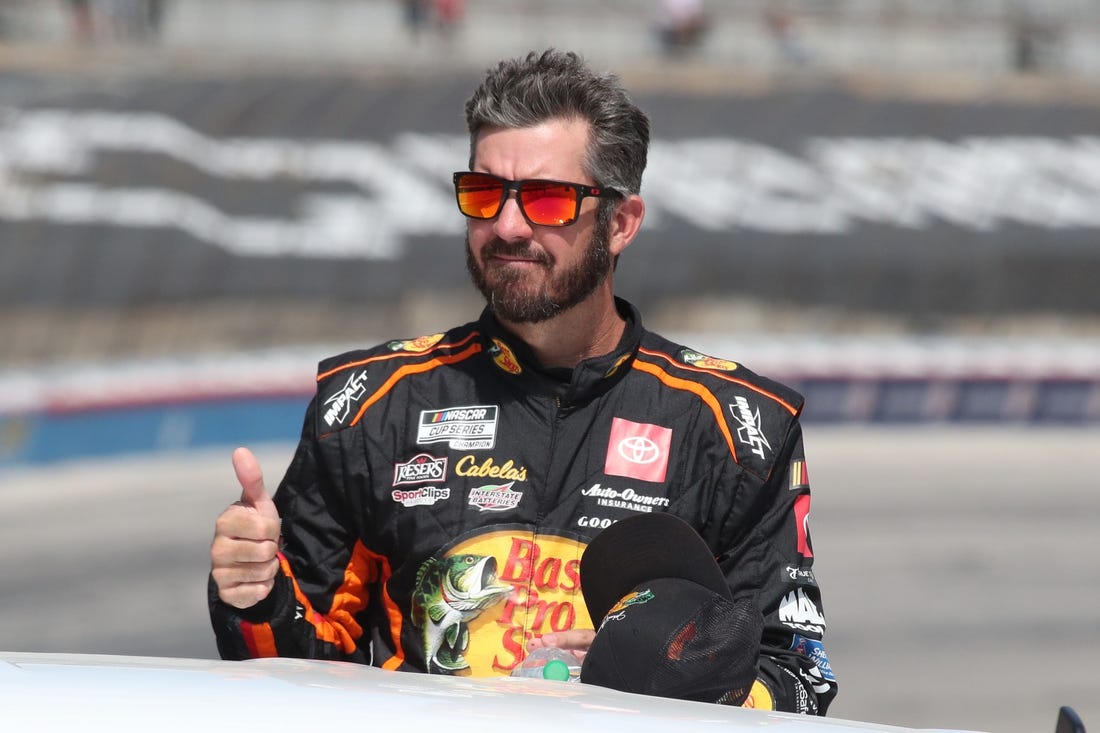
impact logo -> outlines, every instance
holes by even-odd
[[[488,485],[476,488],[470,490],[468,504],[475,507],[484,512],[489,511],[507,511],[518,506],[523,496],[523,492],[513,490],[514,481],[498,485]]]
[[[728,405],[734,418],[740,426],[737,430],[738,440],[751,448],[753,453],[762,459],[766,458],[765,450],[770,451],[771,447],[761,429],[761,421],[759,407],[754,411],[744,397],[739,396],[735,398],[735,404]]]
[[[490,449],[494,446],[498,412],[498,406],[465,406],[434,410],[421,411],[417,437],[417,444],[446,443],[450,448],[458,450]]]
[[[779,609],[779,619],[784,625],[797,630],[820,634],[824,633],[826,624],[825,619],[815,604],[803,590],[799,588],[791,591],[784,597]]]
[[[343,423],[349,415],[351,406],[361,400],[365,394],[366,390],[365,384],[367,377],[365,370],[349,376],[347,381],[341,390],[324,401],[325,410],[323,419],[329,427]]]

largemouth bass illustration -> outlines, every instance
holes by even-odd
[[[454,674],[470,667],[464,656],[469,644],[469,622],[477,617],[486,609],[513,592],[512,586],[497,583],[497,565],[495,557],[470,554],[460,554],[441,559],[431,558],[418,569],[412,603],[412,620],[421,633],[429,673]]]

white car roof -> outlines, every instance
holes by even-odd
[[[842,733],[846,731],[908,731],[913,729],[761,711],[629,694],[583,684],[516,678],[467,678],[392,672],[350,663],[268,658],[241,662],[196,659],[0,652],[0,708],[6,730],[145,731],[264,730],[353,724],[377,730],[516,730],[526,733],[587,731],[645,733],[713,731],[750,733],[765,725],[770,733]]]

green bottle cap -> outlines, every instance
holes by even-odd
[[[568,681],[570,677],[570,671],[567,663],[558,659],[554,659],[549,661],[544,665],[542,675],[544,679],[560,681]]]

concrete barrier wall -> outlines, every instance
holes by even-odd
[[[799,389],[807,398],[803,421],[817,425],[943,425],[1056,427],[1100,425],[1100,346],[1065,343],[978,341],[850,339],[837,341],[760,337],[731,340],[704,334],[676,335],[677,339],[714,356],[733,359]],[[322,351],[297,349],[212,359],[123,362],[0,372],[0,467],[54,462],[82,458],[294,441],[298,436],[305,407],[313,392],[313,366]]]

